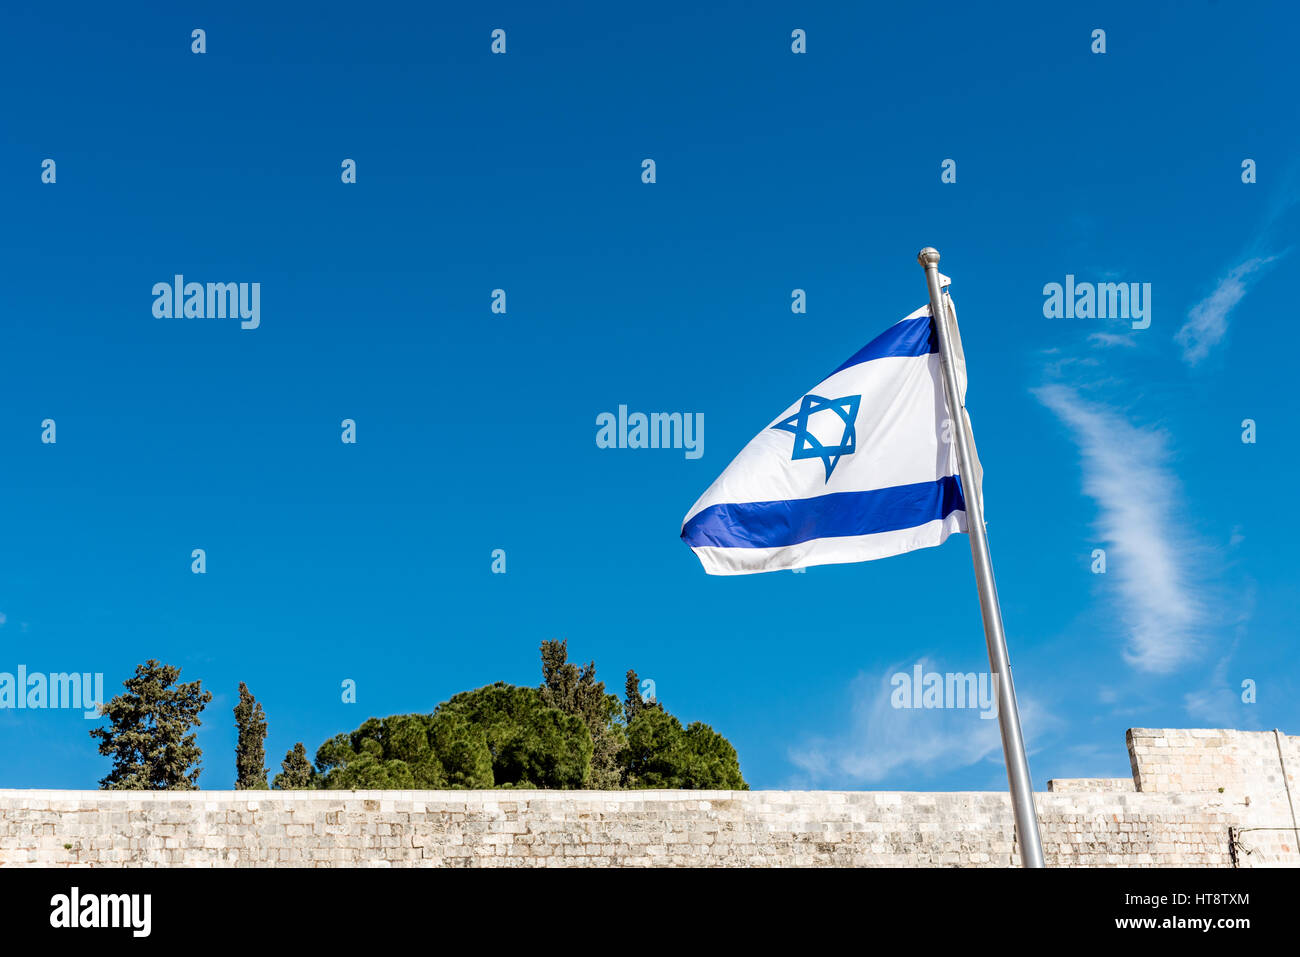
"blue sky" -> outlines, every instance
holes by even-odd
[[[0,130],[3,349],[0,353],[0,670],[104,672],[110,695],[147,656],[174,663],[215,693],[200,733],[206,788],[232,785],[235,688],[246,680],[269,714],[268,764],[377,715],[430,709],[453,693],[496,680],[537,683],[539,642],[561,637],[617,691],[633,666],[682,719],[706,721],[734,741],[751,787],[1005,788],[996,724],[972,712],[889,709],[887,677],[896,670],[982,671],[987,665],[966,539],[879,562],[726,579],[706,576],[677,535],[684,512],[752,435],[865,342],[926,301],[916,250],[936,245],[959,303],[994,558],[1036,786],[1054,776],[1126,775],[1126,727],[1298,728],[1297,561],[1286,478],[1296,471],[1297,393],[1285,363],[1300,342],[1288,287],[1297,263],[1294,7],[1216,3],[1102,4],[1081,8],[749,3],[609,6],[317,4],[308,16],[248,3],[9,9],[0,39],[0,79],[9,91]],[[93,787],[106,770],[80,712],[0,710],[0,787]],[[179,273],[195,281],[261,282],[261,325],[153,317],[151,288]],[[596,417],[618,409],[703,413],[705,453],[597,448]],[[1151,283],[1152,323],[1043,317],[1043,286],[1076,279]],[[493,28],[507,30],[507,54],[489,53]],[[191,574],[191,549],[206,549],[207,574]],[[340,442],[341,419],[357,421],[357,444]],[[191,54],[192,29],[206,29],[207,53]],[[357,161],[357,183],[339,181],[343,158]],[[794,288],[807,290],[807,314],[790,312]],[[1093,549],[1107,550],[1107,574],[1091,573]],[[790,52],[793,29],[807,31],[807,54]],[[57,421],[57,444],[40,442],[43,419]],[[507,314],[490,311],[494,288],[507,290]],[[495,548],[506,549],[507,574],[490,573]],[[357,704],[340,701],[344,678],[357,682]],[[56,160],[56,183],[41,183],[43,159]],[[1090,53],[1095,28],[1106,30],[1106,53]],[[1256,420],[1257,442],[1242,443],[1242,420]],[[957,182],[941,183],[943,160],[956,160]]]

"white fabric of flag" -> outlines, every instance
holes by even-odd
[[[927,305],[890,327],[790,406],[749,442],[685,515],[681,536],[710,574],[733,575],[876,559],[941,544],[953,532],[966,532],[966,505],[940,363],[938,340]],[[966,376],[955,312],[946,294],[955,373],[964,406]],[[973,486],[980,495],[981,475],[975,458]]]

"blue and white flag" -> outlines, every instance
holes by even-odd
[[[750,441],[687,513],[680,535],[710,574],[733,575],[877,559],[943,543],[951,533],[967,531],[965,504],[941,370],[938,342],[927,305],[890,327],[793,404]],[[955,372],[964,405],[966,378],[960,340],[949,299]],[[976,458],[973,486],[979,492],[981,478]]]

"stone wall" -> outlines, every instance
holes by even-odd
[[[1130,729],[1126,736],[1133,776],[1137,789],[1144,792],[1180,792],[1216,790],[1235,791],[1290,790],[1294,795],[1300,786],[1300,738],[1272,732],[1250,732],[1216,729]],[[1285,785],[1283,781],[1283,760],[1287,771]]]
[[[1300,737],[1273,732],[1249,732],[1219,729],[1130,729],[1126,736],[1135,786],[1144,793],[1221,793],[1249,808],[1249,819],[1235,825],[1230,837],[1240,866],[1264,866],[1295,863],[1300,838],[1296,812],[1300,809]]]
[[[161,792],[38,791],[0,790],[0,865],[77,866],[358,866],[1006,866],[1019,862],[1009,799],[999,792],[682,791],[576,792],[536,791]],[[1242,732],[1217,732],[1237,741],[1237,750],[1205,747],[1212,767],[1233,768],[1239,786],[1188,791],[1079,789],[1073,785],[1036,796],[1047,863],[1059,866],[1300,866],[1287,798],[1268,774],[1263,749],[1236,737]],[[1206,766],[1184,742],[1215,740],[1184,731],[1133,731],[1130,751],[1145,783],[1202,780],[1186,769]]]
[[[1047,782],[1047,792],[1067,793],[1088,792],[1132,792],[1136,790],[1134,778],[1078,778],[1052,779]]]

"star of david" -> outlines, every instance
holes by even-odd
[[[772,428],[791,432],[794,436],[792,460],[819,458],[824,462],[827,482],[841,457],[852,454],[856,451],[855,422],[861,399],[860,395],[829,399],[809,393],[803,397],[799,411],[793,416],[776,424]],[[843,433],[838,444],[825,445],[808,430],[809,417],[818,412],[829,412],[838,415],[844,426]]]

